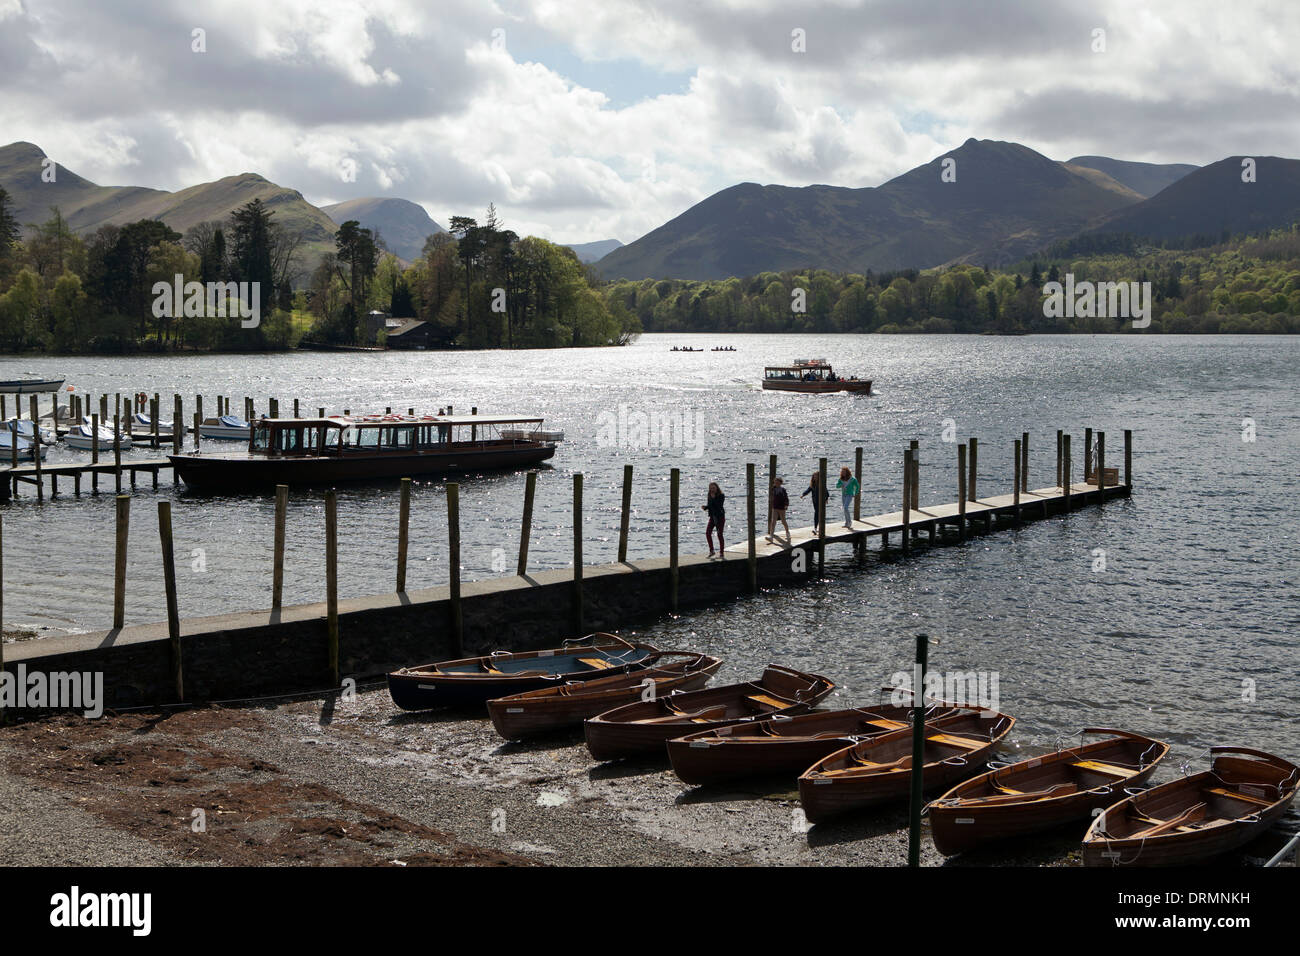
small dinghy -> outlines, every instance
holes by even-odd
[[[947,856],[996,840],[1036,833],[1090,817],[1094,811],[1111,805],[1149,777],[1170,750],[1166,743],[1122,730],[1088,728],[1079,735],[1107,735],[1102,739],[995,769],[957,785],[929,805],[931,832],[936,848]]]
[[[395,705],[407,710],[420,710],[438,707],[480,706],[492,699],[550,686],[561,680],[585,680],[642,670],[656,663],[662,652],[650,645],[628,642],[614,634],[598,633],[563,644],[561,648],[522,652],[496,651],[489,655],[400,669],[387,675],[389,690]]]
[[[1292,803],[1300,780],[1300,768],[1285,759],[1260,751],[1241,747],[1222,746],[1210,748],[1212,768],[1130,796],[1104,810],[1090,825],[1082,844],[1082,861],[1089,866],[1155,866],[1199,863],[1238,848],[1265,833]]]
[[[692,691],[624,705],[587,720],[584,725],[587,748],[598,761],[642,754],[663,754],[668,740],[690,733],[741,723],[760,721],[779,713],[798,714],[806,712],[833,690],[836,685],[827,678],[776,665],[768,665],[760,679],[711,689]]]
[[[487,701],[488,712],[498,733],[509,741],[569,726],[581,724],[584,720],[625,704],[649,697],[702,688],[722,664],[721,659],[692,652],[662,651],[656,665],[640,670],[587,680],[567,680],[562,684]]]
[[[846,812],[906,798],[910,792],[913,744],[913,728],[907,728],[847,747],[819,761],[798,777],[800,800],[806,820],[814,824]],[[990,754],[1013,727],[1016,719],[1002,713],[967,709],[952,715],[940,717],[926,723],[923,756],[923,784],[928,789],[946,786],[979,770]]]
[[[248,422],[234,415],[223,415],[216,418],[207,418],[200,423],[199,432],[202,438],[221,440],[238,440],[247,441],[250,437],[251,429]]]
[[[83,418],[82,423],[71,428],[64,436],[64,442],[68,447],[81,450],[93,450],[95,432],[90,418]],[[112,429],[100,425],[98,432],[98,446],[101,453],[106,450],[110,452],[114,449],[114,434]],[[132,448],[132,442],[128,433],[123,432],[119,434],[120,449],[124,451]]]
[[[828,755],[858,742],[909,727],[914,708],[910,705],[884,704],[876,706],[832,711],[822,711],[793,716],[781,714],[760,722],[734,725],[693,733],[668,741],[667,748],[674,772],[687,784],[705,785],[748,776],[786,774],[796,777],[810,766]],[[949,706],[930,708],[928,719],[953,713]]]

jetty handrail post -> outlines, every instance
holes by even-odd
[[[517,575],[524,576],[527,570],[528,555],[531,533],[532,517],[537,478],[537,471],[528,471],[526,478],[522,522],[517,569]]]
[[[670,608],[675,614],[678,610],[679,540],[680,469],[672,468],[670,472],[670,538],[669,542],[670,556]]]
[[[1021,521],[1021,488],[1022,474],[1021,461],[1022,447],[1020,439],[1015,439],[1013,453],[1014,467],[1013,500],[1014,516],[1017,523]]]
[[[407,553],[408,549],[410,504],[410,498],[412,482],[409,477],[402,477],[400,485],[398,545],[396,581],[396,592],[400,594],[406,591]]]
[[[630,521],[630,510],[632,494],[633,464],[624,464],[620,527],[617,562],[622,563],[627,560],[627,550]]]
[[[457,658],[461,655],[463,643],[463,620],[461,602],[460,557],[459,487],[459,483],[452,482],[446,485],[448,516],[449,580],[449,603],[451,622],[452,656]]]
[[[121,418],[119,414],[114,414],[114,465],[115,471],[116,493],[121,495],[122,489],[121,446]]]
[[[573,584],[573,608],[575,628],[575,634],[582,635],[584,618],[583,595],[583,517],[582,513],[583,503],[583,473],[575,473],[573,477]]]
[[[332,685],[336,687],[340,684],[339,663],[340,659],[339,646],[338,596],[337,585],[337,492],[330,489],[325,496],[327,621],[328,662]]]
[[[967,475],[966,462],[967,446],[960,442],[957,446],[958,466],[958,524],[959,540],[964,541],[966,537],[966,503]]]
[[[757,555],[755,518],[756,512],[756,487],[755,464],[751,462],[746,464],[747,493],[748,552],[747,556],[748,586],[750,594],[757,593]]]
[[[130,496],[118,494],[115,499],[115,546],[113,627],[118,630],[124,626],[124,615],[127,566],[127,551],[129,528]]]
[[[170,502],[158,501],[158,522],[167,606],[167,617],[172,674],[177,702],[184,701],[184,688],[181,641],[181,632],[177,593]]]
[[[1105,433],[1099,430],[1096,437],[1097,445],[1097,458],[1098,504],[1104,504],[1105,498]]]
[[[1021,438],[1020,458],[1021,465],[1020,469],[1021,489],[1021,493],[1027,493],[1029,489],[1028,484],[1029,439],[1029,432],[1023,432]]]
[[[41,437],[37,414],[38,410],[37,397],[33,393],[30,397],[30,412],[33,428],[33,441],[32,445],[35,470],[35,479],[38,501],[43,501],[43,483],[41,475],[42,468]],[[13,437],[14,444],[17,444],[17,431],[16,428]],[[53,482],[57,485],[57,478]]]
[[[817,527],[818,545],[818,577],[824,576],[824,561],[827,511],[830,500],[827,485],[827,460],[824,456],[819,461],[819,474],[818,488],[815,494],[818,499],[818,523]]]
[[[1062,455],[1062,487],[1064,506],[1067,513],[1070,509],[1071,475],[1071,436],[1067,434],[1063,436]]]
[[[1131,472],[1132,462],[1132,429],[1124,429],[1124,484],[1126,488],[1131,488],[1131,482],[1132,476]]]
[[[863,449],[862,445],[855,448],[855,460],[854,477],[857,484],[857,490],[854,496],[854,504],[853,519],[855,522],[861,520],[861,492]]]
[[[978,502],[977,485],[977,471],[978,439],[972,436],[969,440],[969,456],[968,489],[969,500],[973,502]]]
[[[284,559],[288,496],[288,485],[276,484],[273,548],[273,581],[272,610],[279,610],[282,606],[284,569]]]
[[[1057,438],[1056,453],[1056,488],[1063,491],[1063,481],[1062,477],[1063,465],[1063,431],[1058,429],[1056,434]]]
[[[912,487],[913,450],[909,447],[904,453],[903,464],[902,546],[904,553],[910,552],[911,524],[910,517],[912,494]]]
[[[916,651],[913,675],[912,750],[912,767],[910,773],[910,785],[908,860],[909,867],[919,867],[921,847],[921,819],[923,807],[925,720],[925,675],[928,663],[928,634],[918,634],[916,640]]]

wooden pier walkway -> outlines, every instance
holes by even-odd
[[[38,498],[44,498],[44,481],[50,481],[51,498],[59,495],[58,478],[72,478],[75,494],[80,495],[82,476],[90,477],[93,491],[98,492],[99,476],[107,476],[113,479],[112,490],[120,493],[122,489],[122,476],[128,478],[130,488],[136,488],[138,473],[151,474],[153,489],[158,487],[160,470],[173,468],[169,459],[125,459],[119,464],[111,460],[107,461],[47,465],[25,464],[0,466],[0,500],[16,496],[20,483],[35,486]]]

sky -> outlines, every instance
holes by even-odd
[[[1232,155],[1300,156],[1300,4],[1292,0],[982,0],[847,0],[801,3],[781,0],[246,0],[0,0],[0,143],[30,140],[68,169],[102,184],[172,189],[252,171],[322,204],[369,195],[418,201],[444,227],[453,214],[480,217],[491,202],[508,228],[564,242],[635,239],[720,189],[741,182],[875,186],[974,138],[1017,141],[1058,160],[1088,153],[1138,161],[1207,163]]]

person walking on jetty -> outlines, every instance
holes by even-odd
[[[844,466],[840,471],[840,476],[836,486],[841,492],[844,517],[843,528],[852,530],[852,520],[851,507],[859,488],[859,483],[848,467]]]
[[[771,502],[768,533],[766,537],[767,542],[773,542],[776,522],[779,521],[785,529],[787,546],[792,543],[791,533],[786,520],[786,511],[789,506],[788,492],[784,487],[782,479],[778,477],[773,480],[771,491]]]
[[[718,538],[718,553],[719,557],[725,558],[724,550],[723,533],[725,522],[725,496],[716,482],[710,482],[708,488],[708,495],[706,504],[701,507],[708,513],[709,518],[705,534],[709,544],[709,557],[714,557],[713,532],[716,526]]]
[[[818,489],[820,475],[816,472],[812,474],[808,488],[801,494],[801,498],[813,493],[813,508],[814,516],[813,528],[819,528],[821,523],[821,508],[828,502],[830,492],[826,489]]]

